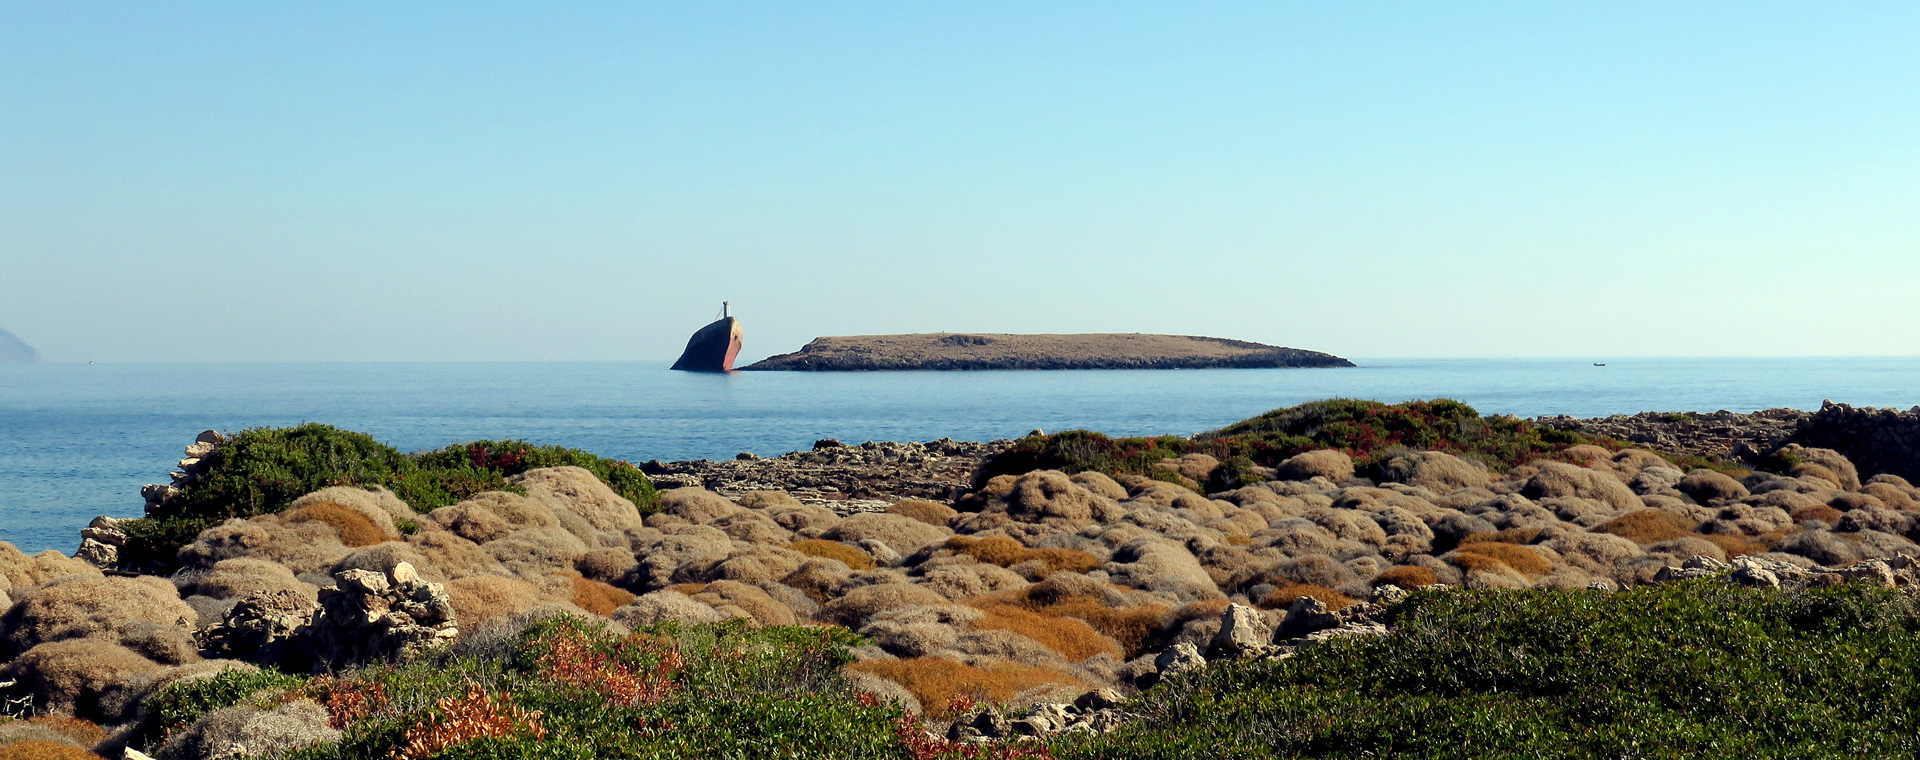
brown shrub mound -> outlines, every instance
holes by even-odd
[[[0,760],[101,760],[100,756],[76,746],[43,740],[29,739],[8,744],[0,748]]]
[[[1642,545],[1675,539],[1692,532],[1696,524],[1683,516],[1655,509],[1641,509],[1626,514],[1596,526],[1595,531],[1617,535]]]
[[[1470,461],[1437,451],[1415,451],[1394,456],[1382,467],[1382,480],[1395,482],[1428,489],[1436,493],[1443,494],[1465,488],[1485,488],[1489,483],[1489,474],[1486,468]]]
[[[635,556],[630,550],[622,548],[597,548],[589,551],[577,561],[574,568],[584,576],[593,580],[610,583],[624,576],[637,562]]]
[[[1104,653],[1119,656],[1123,651],[1119,644],[1082,621],[1071,617],[1044,614],[1008,604],[981,604],[973,606],[985,613],[971,624],[975,630],[1004,630],[1013,632],[1034,640],[1074,662],[1081,662],[1095,655]]]
[[[355,548],[370,546],[399,538],[398,532],[388,533],[365,514],[346,505],[331,501],[312,501],[303,506],[284,512],[282,518],[288,524],[305,522],[326,524],[334,528],[343,544]]]
[[[1412,589],[1436,584],[1440,581],[1431,569],[1424,567],[1408,565],[1389,568],[1373,579],[1372,586],[1392,585],[1405,589]]]
[[[1451,555],[1459,565],[1468,570],[1497,570],[1474,558],[1484,558],[1526,575],[1545,575],[1552,571],[1552,565],[1530,547],[1500,542],[1480,542],[1460,545]]]
[[[107,641],[94,639],[72,639],[40,644],[0,669],[0,679],[17,681],[16,689],[31,695],[36,709],[106,723],[116,723],[123,719],[133,700],[163,668],[128,648]]]
[[[1055,548],[1029,549],[1014,539],[996,536],[984,538],[976,538],[969,536],[956,536],[948,539],[946,546],[957,553],[970,556],[980,561],[1004,567],[1010,567],[1030,562],[1037,563],[1031,566],[1036,576],[1043,577],[1059,572],[1085,573],[1099,568],[1100,561],[1091,555],[1077,550]]]
[[[611,616],[616,621],[635,629],[670,621],[688,625],[719,622],[727,619],[713,608],[676,591],[662,590],[643,595],[633,602],[615,611]]]
[[[857,547],[837,541],[821,539],[808,539],[791,543],[788,548],[808,556],[836,560],[846,565],[849,569],[857,571],[872,570],[876,565],[871,556],[865,551]]]
[[[90,747],[106,739],[108,735],[107,730],[94,722],[82,719],[59,715],[41,715],[29,719],[27,723],[48,729],[82,746]]]
[[[195,593],[219,599],[242,599],[254,593],[269,593],[284,590],[293,592],[310,601],[317,601],[318,587],[297,579],[291,570],[280,564],[253,558],[234,558],[220,561],[205,575],[198,580],[195,587]]]
[[[1170,611],[1168,607],[1156,605],[1116,607],[1114,597],[1120,596],[1114,588],[1083,575],[1062,573],[1024,588],[971,600],[977,604],[1008,604],[1048,616],[1075,618],[1085,622],[1101,634],[1115,641],[1123,649],[1125,658],[1134,658],[1156,645],[1162,621]]]
[[[1336,483],[1353,476],[1355,468],[1351,457],[1343,452],[1335,450],[1318,450],[1300,454],[1283,461],[1276,466],[1276,477],[1285,480],[1308,480],[1315,477],[1324,477]]]
[[[547,602],[537,587],[522,580],[494,575],[477,575],[452,580],[443,585],[455,611],[458,624],[463,627],[504,619],[538,608]]]
[[[1639,508],[1644,506],[1630,488],[1610,471],[1594,470],[1562,462],[1543,462],[1538,465],[1538,470],[1523,486],[1521,494],[1535,500],[1556,497],[1574,497],[1594,500],[1620,511]]]
[[[641,526],[641,516],[632,502],[620,496],[590,471],[576,466],[563,466],[528,470],[510,480],[526,489],[529,497],[546,503],[554,510],[568,512],[582,519],[594,531],[616,533]]]
[[[677,516],[697,524],[705,524],[745,509],[718,494],[699,487],[683,487],[664,491],[659,496],[658,505],[662,513]]]
[[[156,583],[121,577],[79,577],[46,586],[25,595],[0,618],[0,628],[4,628],[6,653],[16,655],[43,643],[78,638],[99,638],[131,647],[143,653],[175,664],[197,657],[191,640],[198,614],[176,595],[171,585],[159,578]]]
[[[748,617],[760,626],[783,626],[794,625],[799,621],[792,610],[759,588],[742,583],[722,580],[709,583],[697,593],[691,595],[692,599],[707,604],[726,617]]]
[[[1729,534],[1708,534],[1697,536],[1718,546],[1725,554],[1728,560],[1738,556],[1763,553],[1769,551],[1770,544],[1763,538]],[[1780,537],[1774,537],[1771,542],[1777,543]]]
[[[586,578],[576,573],[569,573],[572,588],[570,600],[573,604],[596,615],[603,616],[611,615],[613,611],[634,601],[638,597],[631,593],[602,582]]]
[[[1304,584],[1292,584],[1279,587],[1269,593],[1259,602],[1260,606],[1270,609],[1287,609],[1300,597],[1311,597],[1325,604],[1329,610],[1338,610],[1357,604],[1357,600],[1339,591],[1321,586]]]
[[[895,660],[858,662],[846,667],[859,672],[871,673],[904,686],[934,717],[953,717],[947,707],[958,697],[967,697],[998,704],[1010,702],[1023,693],[1047,687],[1085,691],[1092,687],[1083,681],[1052,669],[1007,663],[975,667],[944,659],[911,658]]]
[[[824,621],[834,622],[856,630],[872,616],[883,611],[915,606],[944,605],[950,602],[938,593],[921,586],[903,583],[884,583],[855,589],[823,605],[819,617]]]
[[[0,575],[5,575],[16,595],[23,589],[43,584],[54,579],[70,575],[100,576],[99,570],[86,562],[66,556],[57,551],[49,550],[30,556],[26,555],[9,542],[0,542]]]
[[[946,540],[951,531],[896,514],[876,513],[863,513],[848,517],[823,534],[822,538],[849,543],[857,543],[866,539],[878,540],[903,556],[909,555],[924,546]]]
[[[887,513],[904,516],[937,527],[947,527],[949,520],[958,515],[957,511],[945,505],[925,500],[906,499],[892,505],[888,508]]]
[[[1822,504],[1801,507],[1793,510],[1790,517],[1797,522],[1807,520],[1814,520],[1822,522],[1831,527],[1837,525],[1843,516],[1842,512],[1830,506]]]

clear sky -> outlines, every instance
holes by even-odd
[[[1188,333],[1240,338],[1357,356],[1915,355],[1920,342],[1920,3],[1069,3],[271,3],[27,2],[0,1],[0,323],[55,361],[562,360],[671,358],[726,298],[746,325],[745,359],[796,349],[813,335],[935,331]]]

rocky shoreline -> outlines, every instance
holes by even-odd
[[[1351,361],[1325,353],[1222,338],[1145,334],[977,334],[933,333],[920,334],[820,337],[797,352],[773,356],[741,369],[745,371],[926,371],[1263,368],[1353,367]]]

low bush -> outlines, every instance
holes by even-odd
[[[1410,590],[1437,584],[1439,582],[1436,575],[1430,568],[1408,565],[1389,568],[1373,579],[1372,585],[1376,586],[1391,585]]]
[[[310,423],[290,428],[259,428],[242,431],[202,460],[200,476],[174,496],[150,508],[145,518],[123,523],[130,542],[121,550],[121,564],[128,569],[165,573],[174,569],[176,551],[203,530],[229,518],[281,512],[299,497],[329,486],[385,487],[422,514],[486,491],[524,491],[506,480],[531,469],[572,465],[587,469],[646,514],[652,511],[656,496],[650,481],[633,465],[558,446],[539,446],[518,441],[479,441],[419,454],[404,454],[361,433]],[[311,518],[337,526],[347,542],[366,539],[363,527],[329,510],[320,510]]]
[[[310,503],[286,513],[285,519],[291,522],[317,522],[333,526],[339,534],[342,543],[349,547],[365,547],[380,543],[389,539],[371,519],[343,505],[323,501]]]
[[[1694,522],[1680,515],[1655,509],[1642,509],[1625,514],[1594,527],[1595,531],[1617,535],[1640,544],[1648,544],[1675,539],[1692,532],[1696,526]]]
[[[1063,571],[1068,572],[1083,573],[1099,568],[1100,561],[1091,555],[1077,550],[1052,548],[1044,549],[1029,549],[1014,539],[995,536],[976,538],[969,536],[956,536],[947,540],[946,547],[956,552],[973,557],[978,560],[1003,567],[1009,567],[1028,562],[1039,562],[1041,576]]]
[[[257,671],[230,669],[208,678],[188,680],[168,685],[146,699],[143,705],[139,723],[129,735],[129,747],[153,749],[163,743],[169,734],[183,729],[206,714],[239,704],[250,696],[263,692],[285,692],[305,688],[304,679],[269,670]]]
[[[1112,639],[1101,634],[1087,623],[1069,616],[1043,614],[1008,604],[986,604],[977,606],[984,614],[971,624],[973,628],[985,630],[995,629],[1011,631],[1031,639],[1075,662],[1081,662],[1095,655],[1105,653],[1117,656],[1123,653],[1120,648]]]
[[[592,580],[575,573],[570,575],[571,587],[570,601],[582,609],[597,615],[606,616],[611,615],[613,611],[633,601],[637,596],[632,593],[603,582]]]
[[[1531,548],[1519,545],[1499,542],[1478,542],[1474,543],[1464,543],[1455,550],[1456,555],[1479,555],[1495,560],[1512,569],[1528,575],[1544,575],[1552,572],[1552,565]]]
[[[807,539],[792,543],[787,547],[808,556],[837,560],[845,564],[852,570],[858,571],[874,569],[875,563],[871,555],[860,548],[836,541],[821,539]]]
[[[1026,692],[1047,687],[1086,688],[1086,684],[1068,675],[1046,668],[1008,663],[997,663],[980,668],[949,660],[928,658],[897,659],[854,663],[851,668],[876,675],[901,684],[935,717],[952,717],[952,705],[974,701],[989,703],[1007,703]]]
[[[1051,469],[1071,473],[1094,471],[1111,475],[1132,474],[1176,482],[1182,478],[1159,464],[1164,460],[1194,453],[1211,455],[1223,463],[1209,479],[1208,490],[1229,490],[1253,479],[1254,467],[1273,467],[1293,455],[1320,449],[1338,449],[1354,457],[1358,475],[1377,479],[1386,460],[1409,449],[1441,451],[1480,462],[1498,473],[1536,459],[1566,459],[1562,452],[1575,445],[1598,445],[1613,451],[1627,446],[1623,442],[1540,426],[1515,417],[1482,415],[1466,404],[1446,399],[1395,404],[1335,398],[1282,409],[1189,438],[1177,436],[1113,438],[1083,429],[1023,438],[984,464],[974,477],[976,489],[993,476]]]
[[[1623,592],[1422,590],[1387,611],[1394,636],[1325,643],[1278,662],[1224,663],[1147,692],[1127,708],[1143,718],[1109,735],[1063,738],[1051,747],[1061,759],[1340,757],[1558,758],[1747,756],[1808,758],[1910,757],[1920,750],[1920,634],[1920,606],[1905,593],[1856,585],[1794,593],[1732,587],[1717,579],[1646,586]]]
[[[1287,609],[1300,597],[1310,597],[1324,603],[1330,611],[1336,611],[1358,603],[1355,599],[1337,590],[1321,586],[1308,584],[1289,584],[1275,589],[1259,601],[1260,606],[1271,609]]]
[[[101,760],[99,756],[80,747],[43,740],[24,740],[0,746],[0,760]]]

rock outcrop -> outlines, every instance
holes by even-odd
[[[37,350],[20,339],[10,332],[4,329],[0,329],[0,363],[31,363],[38,362],[40,358]]]

